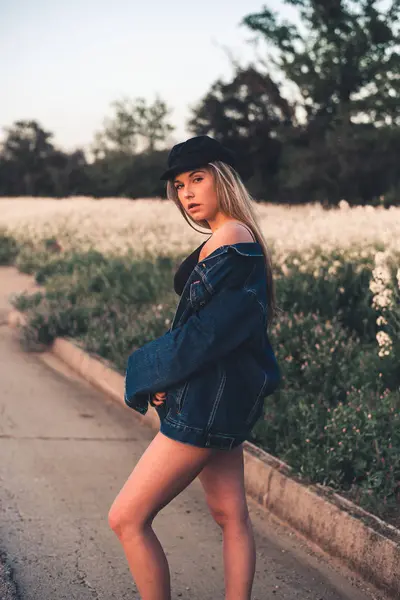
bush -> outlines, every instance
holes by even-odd
[[[300,313],[313,313],[318,312],[327,319],[338,317],[343,325],[358,334],[363,341],[374,341],[377,329],[375,322],[375,311],[372,306],[372,294],[369,287],[374,256],[374,251],[365,252],[365,256],[357,256],[357,263],[345,252],[333,252],[328,255],[319,247],[315,247],[306,258],[297,253],[293,253],[285,262],[285,270],[279,269],[279,278],[277,282],[277,296],[279,300],[279,306],[285,311]]]
[[[148,339],[162,334],[173,315],[176,294],[171,291],[172,261],[161,257],[154,261],[137,261],[129,255],[122,257],[118,256],[106,258],[98,252],[91,251],[86,253],[73,253],[64,256],[64,260],[47,257],[47,262],[43,261],[43,254],[36,272],[36,281],[46,284],[46,293],[33,295],[21,294],[13,301],[16,308],[26,311],[28,322],[22,331],[24,346],[30,349],[40,349],[43,344],[49,344],[58,336],[68,336],[77,338],[84,342],[86,348],[112,361],[121,371],[125,368],[127,355],[132,351],[132,347],[143,345]],[[160,295],[164,300],[163,305],[158,302]]]
[[[4,228],[0,228],[0,265],[12,265],[17,257],[19,250],[18,244],[15,238],[11,235]]]

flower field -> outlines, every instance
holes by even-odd
[[[281,387],[266,400],[264,418],[256,425],[250,440],[289,463],[300,476],[330,486],[393,523],[400,524],[400,234],[400,208],[349,207],[343,200],[339,209],[326,211],[318,205],[290,207],[256,204],[259,221],[272,254],[279,315],[269,332],[283,375]],[[117,369],[123,373],[128,355],[134,348],[166,332],[179,298],[173,290],[173,274],[183,257],[204,240],[204,236],[189,227],[173,204],[159,199],[145,200],[76,198],[72,199],[6,198],[0,199],[0,263],[15,263],[21,271],[33,273],[46,290],[31,297],[16,297],[14,303],[29,316],[22,340],[28,348],[37,349],[59,334],[74,337],[91,350],[112,361]]]

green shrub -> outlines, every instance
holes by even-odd
[[[17,257],[19,250],[18,244],[15,238],[10,234],[9,234],[5,228],[0,228],[0,265],[12,265]]]
[[[172,260],[160,257],[154,261],[147,260],[139,261],[129,256],[118,256],[106,258],[97,252],[73,253],[64,256],[64,260],[49,257],[38,266],[35,280],[47,286],[45,295],[38,293],[34,296],[21,293],[13,302],[18,309],[26,311],[28,323],[22,332],[25,348],[35,349],[50,343],[58,336],[69,336],[81,339],[88,349],[112,361],[123,370],[132,347],[144,344],[149,338],[161,335],[166,329],[166,321],[172,318],[177,295],[171,291]],[[163,305],[159,304],[160,295],[163,299]]]
[[[271,335],[283,378],[282,387],[265,401],[264,419],[258,422],[252,433],[252,441],[287,462],[299,473],[311,481],[349,492],[360,503],[378,512],[396,504],[399,500],[400,462],[400,422],[399,418],[400,398],[398,387],[400,375],[397,368],[396,386],[392,392],[388,386],[393,383],[393,365],[395,357],[379,358],[375,344],[361,344],[358,337],[344,328],[337,317],[328,322],[317,314],[282,316]],[[376,461],[377,445],[384,449],[383,462]],[[381,475],[388,469],[390,473],[381,480]],[[374,487],[373,496],[369,491]],[[387,373],[385,365],[390,365]]]
[[[279,305],[284,311],[300,313],[318,312],[327,319],[338,317],[343,325],[358,334],[363,341],[374,341],[376,335],[375,312],[371,304],[372,296],[369,285],[373,263],[373,251],[369,252],[365,258],[360,256],[356,263],[349,262],[345,251],[340,253],[336,252],[326,255],[321,248],[315,247],[306,264],[301,254],[295,253],[285,262],[290,273],[279,273],[281,277],[276,282]],[[316,269],[315,264],[319,265]]]

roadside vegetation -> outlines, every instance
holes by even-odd
[[[329,486],[362,506],[396,525],[400,526],[400,268],[400,250],[376,239],[370,246],[330,247],[318,240],[304,251],[274,247],[274,264],[278,303],[282,312],[269,333],[283,376],[282,386],[265,400],[265,414],[253,431],[251,441],[288,463],[296,473],[307,480]],[[78,247],[66,243],[58,234],[32,237],[4,228],[0,234],[0,258],[2,264],[15,264],[20,271],[32,274],[43,288],[34,294],[14,296],[13,304],[27,316],[28,322],[21,332],[21,340],[26,349],[40,351],[57,336],[72,337],[88,351],[108,359],[120,373],[124,373],[128,354],[148,341],[164,334],[169,328],[178,300],[172,285],[174,271],[187,252],[167,252],[158,255],[144,251],[139,254],[129,245],[124,252]]]

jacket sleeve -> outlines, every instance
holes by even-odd
[[[254,293],[241,287],[226,287],[211,297],[210,301],[200,310],[189,317],[183,325],[144,345],[129,355],[125,381],[125,403],[144,413],[148,408],[144,406],[152,393],[164,391],[171,386],[185,380],[208,364],[217,360],[237,347],[265,324],[263,311]]]

